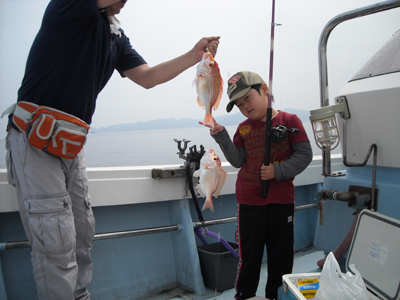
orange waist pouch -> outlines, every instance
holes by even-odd
[[[82,120],[74,116],[53,108],[45,106],[41,106],[28,102],[21,101],[16,104],[13,117],[13,122],[18,128],[26,133],[30,144],[36,148],[45,150],[50,153],[60,157],[72,159],[80,152],[86,142],[86,137],[90,127]]]

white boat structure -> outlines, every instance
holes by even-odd
[[[320,64],[321,108],[311,112],[311,119],[315,124],[315,135],[322,149],[321,155],[316,155],[308,168],[295,179],[296,194],[295,241],[296,257],[303,258],[318,249],[318,258],[307,265],[295,265],[294,272],[303,273],[318,270],[317,261],[333,250],[340,254],[338,261],[344,266],[353,236],[356,211],[370,210],[395,220],[400,220],[400,142],[397,132],[400,126],[400,31],[395,32],[392,37],[343,88],[335,98],[335,105],[329,106],[326,54],[327,41],[330,33],[341,22],[354,18],[400,7],[400,1],[387,1],[341,14],[328,23],[321,33],[319,58]],[[88,168],[88,175],[91,199],[96,221],[96,234],[91,253],[94,263],[93,280],[89,288],[93,299],[233,299],[233,287],[222,292],[205,286],[205,277],[209,275],[201,267],[198,249],[204,242],[196,236],[194,229],[204,227],[231,243],[235,241],[236,204],[234,187],[238,170],[223,162],[223,168],[229,175],[218,199],[214,199],[215,213],[203,212],[204,224],[200,222],[187,184],[185,168],[180,165],[133,167]],[[17,201],[14,188],[7,183],[7,173],[4,169],[0,171],[0,299],[37,300],[36,290],[30,259],[30,248],[19,217]],[[398,288],[390,291],[372,288],[380,299],[399,299],[400,264],[389,277]],[[339,141],[339,132],[343,155],[331,155],[330,149]],[[297,299],[282,287],[278,296],[283,299]],[[209,244],[218,242],[215,238],[207,235],[203,237]],[[225,280],[225,276],[215,279],[216,285]],[[199,197],[200,207],[205,199]],[[185,148],[180,154],[185,157]],[[223,256],[220,264],[223,269]]]

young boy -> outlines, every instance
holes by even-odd
[[[232,141],[224,127],[217,123],[210,131],[212,136],[219,145],[225,156],[232,166],[239,168],[236,186],[236,195],[238,206],[238,241],[240,252],[240,258],[236,284],[236,294],[235,299],[247,299],[255,296],[257,290],[264,249],[264,244],[267,250],[268,272],[268,279],[265,291],[266,299],[277,299],[277,290],[282,282],[282,275],[292,273],[294,249],[294,227],[293,223],[295,195],[293,181],[295,176],[303,171],[312,160],[312,151],[308,138],[301,121],[296,115],[272,109],[272,121],[273,127],[277,124],[299,129],[300,133],[289,133],[287,139],[276,143],[271,142],[270,153],[270,164],[265,167],[264,162],[265,135],[266,129],[265,124],[268,105],[268,86],[258,74],[251,72],[239,72],[230,78],[228,82],[228,93],[230,100],[226,108],[229,113],[235,104],[244,116],[248,119],[240,123]],[[262,197],[262,180],[269,180],[269,189],[267,198]]]

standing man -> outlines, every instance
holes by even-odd
[[[176,58],[152,67],[132,48],[130,41],[121,28],[116,16],[126,4],[128,0],[51,0],[44,14],[41,27],[33,43],[27,61],[25,73],[18,95],[18,102],[22,101],[54,108],[86,122],[90,124],[95,108],[97,96],[104,87],[115,70],[132,81],[147,89],[171,80],[185,70],[199,62],[207,49],[215,56],[220,37],[202,38],[190,51]],[[90,203],[85,162],[83,150],[71,159],[60,157],[34,147],[27,141],[27,136],[13,120],[13,114],[10,114],[6,140],[8,177],[9,183],[16,187],[20,213],[24,228],[32,247],[31,257],[39,300],[60,300],[91,299],[87,288],[92,278],[92,262],[89,251],[95,231],[94,219]]]

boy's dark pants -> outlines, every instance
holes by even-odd
[[[291,204],[270,204],[263,206],[255,206],[239,204],[238,211],[238,239],[240,250],[240,259],[236,287],[238,294],[243,296],[238,299],[245,299],[255,296],[259,282],[259,279],[265,244],[267,251],[268,277],[265,292],[266,298],[273,299],[277,299],[277,290],[282,284],[282,275],[292,273],[294,254],[294,203]]]

